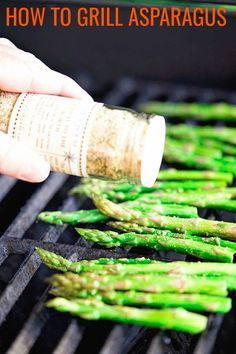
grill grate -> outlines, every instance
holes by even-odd
[[[200,336],[193,336],[173,331],[164,331],[136,326],[122,325],[109,322],[90,322],[73,318],[66,314],[60,314],[43,307],[48,291],[48,286],[43,280],[52,272],[41,264],[34,250],[35,246],[40,246],[72,259],[85,259],[111,256],[115,257],[141,255],[143,250],[138,248],[127,251],[119,250],[107,251],[80,239],[73,229],[66,226],[50,226],[34,220],[42,210],[54,210],[58,209],[66,211],[85,207],[89,203],[84,199],[77,200],[73,197],[67,196],[67,192],[78,182],[78,178],[57,174],[52,174],[44,184],[30,186],[7,177],[0,177],[0,207],[3,223],[0,227],[2,235],[0,239],[0,353],[17,354],[35,354],[39,353],[50,354],[78,353],[101,354],[177,354],[192,353],[197,354],[224,353],[226,339],[232,341],[232,351],[236,346],[233,337],[235,322],[235,301],[233,301],[233,311],[226,316],[218,315],[210,315],[207,330]],[[236,103],[236,92],[229,92],[204,88],[187,87],[182,85],[149,82],[124,78],[109,88],[100,88],[92,93],[99,100],[111,104],[137,108],[141,103],[151,99],[179,101],[192,101],[213,102],[223,100],[232,103]],[[211,210],[200,210],[201,215],[205,217],[236,221],[235,215]],[[172,252],[157,252],[145,250],[145,255],[152,258],[177,259],[185,259],[183,255],[176,254]],[[89,77],[89,83],[90,89],[96,87]]]

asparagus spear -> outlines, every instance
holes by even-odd
[[[155,204],[159,199],[159,202],[167,204],[172,203],[183,205],[191,205],[196,207],[207,208],[212,208],[222,210],[232,211],[236,211],[236,200],[227,200],[230,198],[235,197],[235,188],[228,188],[221,191],[216,191],[201,193],[203,192],[195,193],[191,193],[187,192],[183,193],[177,193],[173,192],[171,193],[167,192],[163,192],[148,194],[144,194],[139,197],[136,201],[144,204]]]
[[[81,195],[90,196],[92,191],[101,194],[105,197],[109,199],[114,199],[118,195],[122,196],[130,193],[130,199],[132,199],[132,195],[138,195],[144,193],[149,193],[158,190],[173,190],[180,191],[201,189],[206,190],[214,188],[224,188],[228,183],[224,180],[200,181],[159,181],[152,187],[146,187],[138,185],[134,185],[125,183],[120,184],[109,182],[109,183],[102,181],[98,180],[90,183],[81,184],[73,188],[70,192],[71,195]]]
[[[181,189],[171,190],[161,190],[158,184],[152,188],[146,188],[141,186],[137,186],[126,184],[120,184],[117,188],[117,183],[114,183],[115,187],[113,189],[113,185],[104,181],[100,181],[95,182],[92,179],[91,183],[84,183],[83,182],[81,186],[75,187],[74,192],[75,193],[81,189],[79,188],[84,188],[84,184],[89,188],[89,196],[91,196],[91,191],[98,190],[100,195],[101,193],[103,197],[105,196],[109,199],[121,201],[128,200],[134,200],[140,197],[150,195],[150,199],[157,194],[152,192],[159,192],[170,195],[175,194]],[[165,182],[171,184],[173,188],[182,188],[184,194],[190,198],[194,198],[194,200],[204,199],[208,198],[212,203],[212,199],[226,199],[231,197],[236,196],[236,192],[235,188],[224,188],[226,181],[210,181],[209,184],[205,181],[188,181],[174,182]],[[200,177],[199,172],[202,178],[208,178],[216,172],[202,171],[189,171],[192,172],[189,177],[194,176],[193,172],[197,172],[197,175],[194,177]],[[197,197],[195,192],[190,188],[197,188],[197,187],[201,188],[198,192]],[[102,182],[102,188],[95,187],[96,183],[100,184]],[[217,172],[215,177],[219,177],[223,174]],[[233,177],[229,174],[226,174],[226,178]],[[186,171],[184,171],[184,176],[188,177],[188,173],[186,176]],[[217,193],[217,195],[212,196],[211,193]],[[133,204],[126,203],[125,206],[128,206]],[[210,189],[207,192],[203,189]],[[168,176],[171,177],[172,173]],[[176,173],[174,169],[174,175]],[[163,173],[166,171],[162,171]]]
[[[136,210],[142,210],[149,205],[155,205],[157,211],[158,209],[157,204],[168,204],[177,205],[177,204],[189,206],[190,205],[198,207],[211,208],[222,210],[235,211],[235,200],[227,200],[235,197],[236,193],[236,188],[226,188],[224,189],[214,189],[206,191],[198,191],[198,193],[191,191],[186,191],[181,193],[174,191],[162,191],[150,193],[136,194],[122,193],[118,193],[113,195],[113,201],[119,201],[128,200],[127,205],[135,200],[136,202]],[[185,213],[190,216],[189,210],[182,210],[179,214],[183,218]],[[174,216],[179,216],[173,212]],[[125,206],[127,204],[120,204]]]
[[[92,209],[90,210],[83,210],[67,212],[56,211],[48,212],[43,212],[38,215],[39,220],[53,224],[61,225],[64,224],[76,225],[79,223],[92,223],[103,222],[109,220],[109,218],[103,214],[97,209]],[[188,218],[189,217],[197,217],[198,215],[197,209],[195,207],[178,205],[172,204],[156,204],[158,203],[148,205],[144,204],[142,205],[140,202],[136,203],[129,203],[122,203],[128,209],[139,210],[145,212],[156,212],[161,215],[176,216]]]
[[[141,107],[141,110],[148,113],[155,113],[166,116],[171,117],[177,117],[182,119],[186,119],[193,118],[197,120],[204,121],[216,120],[221,121],[236,121],[236,106],[226,103],[215,103],[211,104],[207,103],[196,103],[198,102],[190,103],[181,103],[165,102],[152,101],[144,103]]]
[[[53,224],[61,225],[64,224],[68,224],[75,225],[79,223],[92,223],[103,222],[109,220],[109,217],[108,217],[104,215],[97,209],[93,209],[89,210],[82,210],[69,212],[55,211],[50,212],[50,211],[43,212],[38,215],[39,220]]]
[[[218,141],[211,139],[203,138],[199,138],[197,143],[201,145],[202,146],[208,147],[208,146],[212,148],[212,147],[219,150],[220,151],[224,154],[228,155],[232,155],[235,156],[236,154],[236,146],[224,142]]]
[[[164,309],[158,310],[144,309],[140,309],[129,307],[107,305],[97,300],[81,300],[83,299],[69,300],[62,298],[55,298],[47,303],[47,307],[52,307],[61,312],[68,312],[86,319],[93,320],[103,319],[146,326],[157,327],[163,329],[172,329],[189,332],[190,333],[198,333],[204,330],[207,324],[207,318],[201,315],[192,313],[182,309]]]
[[[222,160],[230,165],[230,164],[235,162],[236,146],[214,140],[206,139],[205,140],[200,138],[185,140],[181,139],[181,140],[174,139],[170,137],[166,139],[166,152],[174,150],[175,155],[177,153],[183,152],[189,156],[206,156],[214,160],[218,161],[219,164]],[[234,156],[223,156],[223,154],[229,154]],[[214,148],[211,146],[215,146]]]
[[[96,274],[118,274],[123,276],[127,274],[156,274],[201,276],[212,277],[219,277],[228,283],[230,281],[230,285],[229,289],[236,289],[236,264],[207,262],[209,263],[199,262],[186,262],[182,261],[168,262],[163,262],[154,260],[138,258],[136,259],[108,259],[104,258],[96,260],[72,262],[56,254],[37,247],[36,250],[44,264],[45,264],[50,268],[59,270],[65,272],[73,272],[79,274],[83,272],[96,272]]]
[[[158,307],[168,308],[173,307],[181,307],[188,310],[197,311],[204,311],[220,313],[227,313],[231,308],[232,299],[219,296],[212,296],[200,294],[180,294],[164,293],[160,294],[132,291],[114,291],[114,290],[102,292],[91,292],[83,290],[77,294],[79,298],[95,298],[108,304],[123,305]],[[62,297],[67,297],[68,295],[66,291],[62,288],[58,289],[51,290],[51,294]]]
[[[108,225],[116,229],[128,232],[133,232],[141,234],[149,234],[163,236],[168,236],[181,239],[189,240],[193,240],[198,242],[207,243],[212,245],[216,245],[222,247],[227,247],[231,249],[236,250],[236,242],[229,241],[220,239],[219,237],[201,237],[189,234],[186,234],[174,233],[167,230],[160,230],[155,228],[151,228],[143,226],[138,225],[134,223],[124,222],[112,221],[114,222],[108,222]]]
[[[231,144],[236,145],[236,128],[226,127],[199,126],[191,126],[184,124],[179,124],[177,125],[169,125],[167,129],[167,133],[169,137],[170,136],[176,137],[182,139],[184,136],[185,140],[186,138],[191,139],[201,138],[214,139],[218,141],[226,142]]]
[[[233,262],[233,256],[236,251],[234,250],[213,245],[201,243],[190,239],[182,239],[166,236],[161,236],[149,234],[136,234],[131,232],[122,234],[112,231],[101,231],[93,229],[86,229],[76,228],[76,231],[88,241],[96,242],[106,247],[134,247],[139,246],[148,247],[159,251],[162,250],[169,250],[192,255],[199,258],[213,261],[226,262]]]
[[[180,139],[182,140],[175,139],[172,137],[168,137],[167,135],[166,140],[166,146],[169,147],[179,150],[184,151],[190,155],[207,155],[208,157],[215,158],[222,158],[223,154],[222,151],[217,148],[215,148],[207,146],[202,145],[198,140],[192,140]]]
[[[137,200],[138,201],[126,202],[122,203],[122,205],[126,208],[131,210],[135,210],[145,212],[155,212],[161,215],[171,216],[186,217],[184,218],[192,217],[196,217],[198,216],[198,212],[196,207],[185,205],[185,206],[177,204],[163,204],[165,203],[157,204],[159,203],[154,204],[150,204],[148,205]]]
[[[209,201],[213,198],[222,199],[234,199],[236,196],[236,188],[234,187],[228,187],[226,188],[219,188],[211,189],[206,191],[202,190],[197,191],[184,191],[180,193],[175,191],[157,191],[150,193],[144,193],[139,197],[148,197],[151,199],[155,198],[157,195],[162,196],[178,195],[182,195],[190,197],[188,198],[193,198],[197,194],[202,199],[205,195],[205,199]]]
[[[234,165],[231,166],[225,165],[223,160],[222,158],[222,163],[219,162],[213,159],[206,156],[200,155],[192,155],[184,154],[183,151],[173,151],[175,150],[169,151],[171,150],[166,149],[164,153],[164,157],[167,163],[178,163],[182,165],[191,167],[195,167],[199,169],[211,169],[215,171],[227,172],[232,173],[235,178],[236,174],[236,169]]]
[[[206,192],[200,191],[196,194],[191,192],[178,193],[172,192],[165,192],[137,194],[138,195],[132,194],[130,198],[127,193],[122,197],[126,199],[138,198],[136,202],[124,202],[122,205],[129,209],[139,210],[145,212],[156,212],[161,215],[185,217],[197,217],[197,209],[188,206],[190,205],[198,207],[204,207],[232,211],[236,211],[236,200],[227,200],[228,198],[232,198],[236,196],[236,192],[235,188],[226,188],[221,190],[210,190]],[[66,223],[73,225],[80,223],[94,223],[107,221],[110,217],[103,215],[98,209],[94,209],[90,210],[82,210],[70,212],[52,211],[54,212],[43,212],[39,214],[38,219],[47,222],[60,225]],[[119,195],[114,199],[120,199]],[[182,207],[179,205],[186,205],[186,207]]]
[[[77,272],[83,271],[84,265],[86,273],[88,270],[86,267],[92,265],[114,265],[112,264],[133,265],[137,264],[140,265],[147,264],[151,264],[156,261],[143,257],[135,258],[101,258],[93,260],[83,260],[78,262],[74,262],[66,259],[61,256],[49,251],[43,249],[36,246],[36,251],[40,257],[43,263],[45,263],[48,267],[59,270],[64,272],[68,271]],[[80,271],[80,266],[82,267]]]
[[[236,162],[236,160],[235,156],[224,156],[224,162],[230,165],[231,165],[231,164]],[[216,158],[216,160],[220,160],[221,162],[221,159]]]
[[[223,172],[209,171],[187,170],[180,170],[172,169],[173,168],[169,169],[161,170],[159,173],[158,179],[161,180],[182,181],[188,180],[192,181],[197,180],[201,181],[202,180],[204,181],[209,180],[213,181],[216,180],[220,181],[224,181],[228,183],[232,183],[233,181],[233,175],[230,173]]]
[[[227,172],[232,173],[236,177],[236,168],[234,163],[228,164],[224,157],[219,160],[206,155],[195,154],[189,153],[183,149],[178,148],[174,145],[166,145],[164,153],[165,160],[168,162],[173,162],[182,164],[188,166],[203,169],[211,169],[217,171]]]
[[[127,276],[119,275],[100,275],[96,273],[84,273],[78,274],[67,272],[63,274],[55,274],[48,279],[49,283],[58,289],[63,289],[65,296],[75,297],[84,289],[92,291],[97,290],[101,291],[116,290],[120,290],[124,291],[131,290],[141,291],[151,293],[187,293],[191,294],[195,293],[219,296],[223,296],[227,295],[227,282],[218,278],[200,277],[180,275],[176,276],[171,275],[167,276],[160,275],[146,274],[137,275],[135,274]]]
[[[178,295],[169,293],[163,294],[157,294],[137,292],[133,291],[125,292],[111,291],[113,292],[106,292],[100,297],[103,302],[107,302],[111,304],[124,305],[146,306],[153,307],[176,307],[180,307],[192,311],[203,311],[219,313],[225,313],[229,312],[232,306],[232,299],[219,296],[212,296],[200,294],[178,294]]]
[[[146,214],[138,211],[130,210],[124,208],[120,205],[116,204],[97,195],[93,195],[93,200],[97,208],[104,214],[110,217],[120,221],[131,221],[136,223],[140,225],[168,230],[181,233],[191,233],[196,235],[205,236],[218,236],[224,239],[235,240],[236,238],[236,225],[233,223],[218,221],[202,219],[203,218],[189,218],[189,219],[173,217],[161,216],[150,213]]]

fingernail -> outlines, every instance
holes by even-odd
[[[34,182],[36,183],[44,181],[48,176],[50,172],[50,168],[49,163],[42,159],[44,158],[38,158],[38,157],[33,160],[29,162],[22,167],[22,173],[20,173],[19,179],[30,182]]]

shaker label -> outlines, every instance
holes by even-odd
[[[50,164],[53,171],[57,171],[79,176],[87,176],[86,165],[86,160],[88,145],[89,134],[93,119],[95,118],[96,112],[100,108],[102,104],[93,102],[85,102],[75,99],[47,95],[21,94],[18,99],[14,107],[11,117],[8,132],[13,138],[26,144],[42,155]]]

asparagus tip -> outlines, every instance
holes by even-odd
[[[91,233],[91,229],[79,228],[76,227],[75,229],[78,234],[84,237],[85,237]]]
[[[35,247],[35,249],[42,262],[46,264],[47,265],[50,261],[52,259],[56,257],[58,257],[55,253],[51,252],[39,247]]]
[[[45,211],[40,213],[37,218],[38,220],[43,221],[49,223],[60,225],[62,225],[63,224],[61,220],[60,221],[61,211]]]
[[[46,302],[46,306],[50,308],[58,308],[64,305],[64,298],[58,297],[51,299],[50,300]]]
[[[42,259],[43,256],[45,252],[48,252],[43,249],[39,247],[35,247],[35,250],[41,259]]]
[[[79,186],[77,186],[75,187],[70,190],[69,189],[68,195],[73,195],[78,194],[77,191],[77,187]]]

